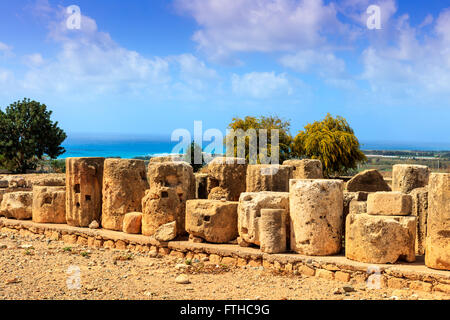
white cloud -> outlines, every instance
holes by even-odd
[[[281,74],[277,75],[273,72],[252,72],[240,76],[236,74],[232,74],[232,91],[236,94],[259,99],[268,98],[281,95],[291,95],[293,91],[290,83],[285,74]]]
[[[283,66],[288,67],[298,72],[303,73],[316,72],[322,76],[338,75],[345,72],[346,66],[345,61],[337,57],[331,52],[324,52],[309,50],[304,50],[291,55],[285,55],[280,58],[280,62]]]
[[[49,6],[47,1],[40,1],[36,14],[42,14],[48,21],[49,39],[59,47],[55,56],[44,59],[40,53],[35,53],[23,56],[21,61],[29,68],[21,79],[17,80],[15,87],[36,93],[43,93],[50,92],[60,94],[77,92],[77,97],[86,96],[128,94],[135,96],[151,97],[166,99],[191,99],[201,97],[199,93],[205,90],[211,90],[211,79],[218,79],[216,71],[207,67],[205,63],[191,54],[187,54],[165,57],[146,57],[135,51],[125,48],[114,41],[109,34],[98,30],[97,23],[92,18],[82,15],[81,30],[69,30],[66,26],[67,12],[62,6],[56,9]],[[7,76],[3,73],[2,78]]]
[[[256,51],[260,52],[287,51],[312,48],[327,44],[326,35],[348,31],[346,27],[338,21],[336,16],[337,12],[334,3],[326,4],[321,0],[236,0],[176,0],[176,6],[181,12],[191,14],[201,28],[193,36],[193,40],[197,42],[200,49],[209,54],[212,59],[219,60],[227,59],[232,52],[245,52]]]

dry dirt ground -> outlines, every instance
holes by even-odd
[[[449,296],[402,290],[368,290],[364,284],[353,285],[307,276],[279,274],[259,268],[248,267],[244,268],[229,268],[204,261],[185,261],[172,257],[150,257],[148,253],[142,253],[105,249],[93,249],[77,245],[70,246],[59,241],[51,241],[40,236],[30,237],[0,233],[0,300],[19,299],[138,299],[169,300],[176,299],[237,299],[241,300],[302,299],[417,299],[449,299]],[[188,278],[189,283],[184,284],[177,283],[176,278],[183,274]]]

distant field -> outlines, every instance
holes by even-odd
[[[367,163],[358,167],[358,171],[361,171],[369,169],[376,169],[382,173],[387,178],[391,176],[392,166],[396,164],[409,164],[426,165],[434,172],[445,172],[450,173],[450,152],[446,151],[440,152],[420,152],[416,151],[412,152],[404,151],[387,151],[371,150],[369,151],[364,151],[368,159]]]

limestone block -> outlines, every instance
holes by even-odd
[[[161,241],[170,241],[176,238],[177,234],[177,230],[176,221],[174,221],[160,226],[156,231],[154,236],[156,240]]]
[[[431,268],[446,270],[450,270],[450,173],[432,173],[430,176],[430,180],[428,188],[428,207],[427,230],[425,256],[425,265]]]
[[[162,187],[168,187],[174,189],[177,194],[182,201],[185,201],[189,199],[194,199],[195,195],[195,179],[192,167],[186,162],[164,162],[160,163],[149,163],[147,177],[151,189],[158,189]]]
[[[426,186],[429,178],[430,170],[427,166],[421,165],[398,164],[393,166],[392,177],[392,190],[407,193],[411,192],[414,188],[420,188]]]
[[[246,184],[246,192],[274,191],[281,192],[289,192],[289,180],[292,175],[292,171],[293,167],[285,165],[248,165],[247,169]]]
[[[217,243],[226,243],[237,238],[238,234],[237,225],[237,212],[238,202],[214,200],[188,200],[186,207],[186,230],[189,234],[203,239],[208,242]]]
[[[410,194],[412,198],[412,215],[417,216],[416,244],[416,255],[424,255],[425,251],[425,246],[427,226],[428,204],[428,188],[426,187],[413,189]]]
[[[245,163],[245,159],[225,157],[216,157],[207,165],[208,175],[208,199],[219,200],[224,196],[227,201],[238,201],[240,194],[246,190],[246,178],[247,166]],[[212,192],[213,188],[215,192]]]
[[[186,202],[177,193],[176,189],[169,187],[160,187],[158,188],[152,188],[146,191],[145,195],[142,201],[143,214],[142,219],[142,234],[150,236],[155,234],[158,228],[163,225],[171,222],[176,221],[178,226],[177,231],[179,235],[185,234],[185,214]]]
[[[360,191],[356,192],[352,192],[344,191],[343,198],[343,207],[344,217],[346,217],[349,213],[350,208],[350,204],[352,200],[359,201],[367,201],[368,192],[364,192]]]
[[[365,214],[352,214],[347,216],[346,220],[345,253],[348,259],[369,263],[376,263],[380,264],[387,263],[394,263],[400,260],[405,260],[409,263],[415,261],[415,243],[416,217],[394,216],[377,216]]]
[[[399,192],[377,192],[369,194],[367,202],[367,213],[371,215],[384,215],[388,216],[393,215],[403,216],[410,215],[412,210],[412,198],[410,195]]]
[[[21,191],[17,192],[4,193],[0,208],[0,215],[10,218],[21,220],[32,219],[32,208],[33,196],[32,192],[28,191]]]
[[[196,173],[194,174],[195,178],[195,199],[207,199],[208,197],[207,183],[208,181],[208,174],[202,173]]]
[[[102,213],[102,227],[111,230],[122,231],[123,225],[123,219],[125,215],[130,212],[142,212],[142,202],[145,192],[149,187],[147,181],[145,163],[143,160],[126,159],[106,159],[104,163],[103,184],[103,189],[102,194],[103,198]]]
[[[287,215],[285,209],[261,209],[260,226],[260,247],[262,252],[271,253],[280,253],[286,251],[286,217]]]
[[[291,234],[291,239],[290,244],[292,250],[301,254],[310,255],[330,255],[338,253],[341,249],[343,229],[343,181],[339,180],[326,180],[322,179],[310,180],[304,180],[292,179],[290,182],[290,191],[289,198],[290,202]]]
[[[54,187],[40,186],[34,186],[33,189],[32,216],[32,221],[39,223],[45,223],[66,224],[66,194],[65,187],[59,186]]]
[[[356,214],[367,213],[367,202],[365,201],[358,201],[355,199],[353,199],[350,203],[349,210],[349,214]]]
[[[67,224],[71,226],[82,227],[88,227],[93,220],[100,221],[102,209],[102,189],[104,158],[66,158],[66,216]]]
[[[142,220],[142,213],[140,212],[130,212],[126,214],[125,213],[123,220],[123,224],[122,231],[129,234],[140,234],[141,232]]]
[[[293,167],[292,176],[293,179],[322,179],[323,175],[322,164],[320,160],[314,159],[303,159],[301,160],[293,159],[291,160],[287,160],[283,162],[283,165],[288,165]]]
[[[242,193],[239,200],[238,211],[238,224],[239,236],[244,241],[242,246],[246,246],[250,243],[257,245],[260,245],[260,239],[259,232],[260,228],[259,224],[261,213],[261,209],[284,209],[287,216],[285,220],[287,225],[287,230],[289,230],[288,226],[289,222],[288,216],[289,212],[289,192],[269,192],[264,192]]]
[[[346,187],[347,191],[352,192],[363,191],[368,192],[387,191],[391,191],[391,189],[388,185],[384,180],[383,176],[376,170],[372,169],[373,170],[366,170],[357,174],[351,179],[347,182]]]

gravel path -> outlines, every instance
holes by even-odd
[[[431,294],[406,290],[368,290],[364,284],[352,285],[313,277],[281,274],[259,268],[248,267],[242,268],[230,268],[212,264],[207,261],[185,261],[172,257],[150,257],[148,253],[142,253],[105,249],[94,249],[76,245],[68,245],[58,241],[51,241],[38,235],[34,237],[5,234],[0,234],[0,299],[152,299],[156,300],[175,299],[258,299],[336,299],[450,299],[449,295]]]

